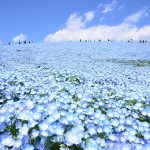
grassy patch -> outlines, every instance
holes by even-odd
[[[116,63],[117,64],[121,64],[130,65],[138,67],[150,66],[150,60],[121,60],[113,59],[109,59],[105,61],[107,62]]]
[[[80,84],[81,83],[79,79],[78,80],[77,76],[70,76],[72,77],[65,79],[68,81],[72,83],[75,83]]]

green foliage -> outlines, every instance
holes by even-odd
[[[40,141],[40,137],[39,136],[30,140],[29,144],[33,145],[38,141]]]
[[[137,132],[136,137],[140,138],[144,138],[144,137],[141,132]]]
[[[80,80],[76,77],[78,76],[72,76],[68,79],[67,80],[72,83],[76,83],[80,84]]]
[[[98,101],[96,97],[94,97],[93,100],[95,102],[97,102]]]
[[[70,149],[68,150],[83,150],[83,148],[82,148],[78,145],[75,145],[67,147]]]
[[[135,100],[130,100],[129,103],[130,106],[132,106],[136,104],[138,102]]]
[[[45,150],[59,150],[60,148],[61,143],[58,142],[54,142],[52,139],[54,138],[51,136],[49,136],[46,141],[45,144]]]
[[[150,124],[150,118],[147,116],[142,116],[142,114],[139,118],[139,121],[144,122],[146,122]]]
[[[39,130],[39,126],[37,125],[35,125],[35,126],[29,129],[29,134],[32,133],[33,128],[34,129]]]
[[[15,85],[15,81],[10,81],[8,82],[11,86]]]
[[[72,97],[75,102],[79,101],[79,99],[75,93]]]
[[[16,121],[15,121],[9,125],[6,125],[6,131],[7,131],[11,133],[13,137],[17,139],[17,136],[19,132],[18,128],[17,130],[15,123],[16,125]]]
[[[44,97],[48,95],[46,94],[45,92],[44,94],[40,94],[40,97]]]
[[[100,137],[102,139],[106,139],[107,136],[105,132],[101,132],[103,133],[98,133],[98,137]]]

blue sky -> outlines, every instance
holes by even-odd
[[[91,30],[101,33],[102,29],[107,30],[104,36],[93,35],[93,39],[103,38],[109,31],[110,33],[113,26],[116,30],[116,32],[122,34],[116,28],[126,29],[127,31],[131,30],[135,32],[139,32],[136,36],[134,32],[133,38],[134,36],[136,40],[136,38],[145,37],[149,39],[150,35],[145,33],[150,31],[149,24],[150,26],[150,7],[150,0],[101,0],[85,0],[87,1],[79,0],[53,0],[55,1],[47,0],[0,0],[0,41],[4,43],[11,41],[18,41],[18,39],[24,39],[33,40],[37,42],[48,41],[76,40],[79,38],[90,38],[89,35]],[[83,34],[78,36],[78,38],[76,34],[81,30]],[[69,34],[73,32],[75,34],[71,37]],[[90,18],[86,18],[86,14],[88,14]],[[70,24],[76,28],[70,28]],[[115,39],[114,34],[109,37],[111,37]],[[142,29],[145,25],[147,28]],[[124,35],[123,39],[128,35]],[[133,33],[127,33],[132,35]],[[133,16],[129,19],[128,17]],[[129,21],[124,21],[126,20],[131,20]],[[107,35],[104,39],[108,37]],[[137,19],[133,17],[137,17]]]

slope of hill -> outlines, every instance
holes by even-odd
[[[12,148],[21,149],[61,149],[65,148],[74,149],[83,149],[87,150],[96,149],[135,149],[148,150],[150,147],[150,69],[150,44],[126,43],[106,43],[108,42],[80,43],[69,42],[67,43],[35,44],[0,46],[0,136],[0,149]]]

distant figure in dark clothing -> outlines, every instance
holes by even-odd
[[[10,42],[7,44],[10,45]]]
[[[81,38],[80,41],[81,42],[82,42]]]
[[[20,40],[19,43],[20,44],[21,44]]]
[[[26,40],[25,39],[24,44],[26,44]]]
[[[29,45],[31,43],[29,40]]]
[[[108,39],[108,43],[110,40],[111,39]]]

